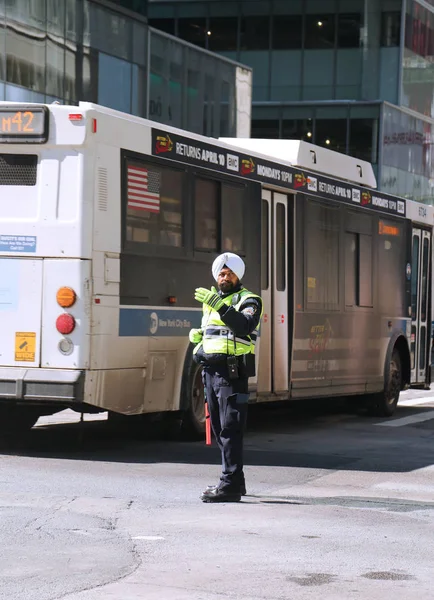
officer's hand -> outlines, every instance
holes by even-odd
[[[215,310],[219,310],[224,304],[224,303],[220,296],[216,292],[214,287],[211,291],[205,288],[197,288],[195,291],[195,299],[201,303],[206,304]]]
[[[203,333],[201,329],[191,329],[189,333],[189,339],[193,344],[197,344],[201,342],[203,334]]]

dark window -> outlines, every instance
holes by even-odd
[[[339,214],[338,209],[309,201],[306,205],[306,232],[305,239],[307,259],[306,263],[307,271],[306,276],[307,304],[309,308],[336,309],[339,303]]]
[[[214,51],[237,51],[237,35],[238,21],[237,17],[211,17],[209,23],[209,28],[207,33],[208,41],[208,49]]]
[[[203,18],[178,18],[178,36],[183,39],[200,47],[205,47],[206,43],[206,20]]]
[[[307,141],[312,142],[312,131],[313,127],[311,119],[284,119],[282,122],[282,139],[292,139],[303,140]]]
[[[170,168],[151,165],[137,161],[129,161],[126,170],[126,192],[127,200],[126,239],[130,242],[146,243],[177,247],[182,247],[182,202],[184,173]]]
[[[401,224],[398,222],[386,220],[381,218],[379,222],[378,234],[379,244],[378,242],[379,296],[379,305],[381,313],[391,317],[401,317],[405,316],[406,310],[404,307],[405,302],[404,291],[404,281],[403,270],[405,241]]]
[[[429,241],[426,237],[423,241],[422,264],[422,286],[421,293],[421,320],[426,322],[427,316],[428,282],[429,258]]]
[[[401,14],[398,10],[394,12],[383,12],[381,16],[381,46],[386,47],[396,47],[400,45],[401,18]]]
[[[417,331],[415,326],[411,326],[411,342],[410,346],[411,362],[411,369],[413,370],[415,367],[415,361],[416,341],[416,333]]]
[[[148,20],[150,26],[167,33],[174,35],[175,33],[175,20],[170,18],[157,18]]]
[[[357,14],[338,14],[338,48],[357,48],[360,46],[362,21],[361,15],[356,13]]]
[[[254,138],[275,139],[279,138],[279,120],[270,120],[253,120],[251,128],[251,137]]]
[[[276,246],[276,287],[277,291],[285,291],[286,287],[286,254],[287,250],[286,237],[286,206],[282,203],[277,203],[276,208],[276,238],[275,242]]]
[[[346,154],[347,149],[347,119],[317,119],[315,123],[315,144]]]
[[[359,306],[364,307],[373,307],[372,273],[372,236],[363,234],[359,234],[359,299]]]
[[[374,119],[364,119],[352,118],[350,121],[350,137],[349,154],[357,158],[373,163],[377,163],[377,142],[378,120]]]
[[[345,233],[345,302],[346,306],[352,307],[357,305],[359,280],[358,273],[358,256],[359,252],[358,245],[358,233]]]
[[[262,200],[261,236],[261,290],[267,290],[269,286],[269,204],[266,200]]]
[[[421,370],[425,369],[426,361],[426,354],[425,356],[426,350],[426,326],[421,326],[420,331],[420,344],[419,365],[419,369]]]
[[[418,307],[417,302],[418,298],[419,278],[419,250],[420,240],[419,236],[413,236],[412,260],[411,283],[411,296],[412,320],[416,320]]]
[[[269,16],[251,16],[241,18],[241,37],[240,50],[264,50],[269,49]]]
[[[415,1],[411,6],[412,14],[406,14],[405,35],[405,46],[413,52],[424,57],[428,54],[428,49],[431,45],[429,39],[431,30],[428,23],[429,19],[428,17],[429,13],[426,9],[417,3]]]
[[[219,205],[219,185],[217,182],[210,180],[197,179],[195,183],[195,248],[200,250],[213,251],[218,251],[218,237],[219,229],[218,225]]]
[[[145,16],[147,15],[147,3],[142,0],[111,0],[115,2],[114,3]]]
[[[240,186],[235,186],[222,183],[221,188],[222,224],[222,250],[238,253],[243,253],[244,249],[244,243],[243,226],[244,218],[243,203],[245,195],[245,188]]]
[[[335,15],[306,15],[306,24],[305,29],[306,33],[305,38],[305,47],[309,49],[321,49],[334,48],[335,44]]]
[[[21,186],[32,186],[36,185],[37,173],[37,165],[38,159],[36,155],[25,155],[3,154],[0,157],[0,185]]]
[[[358,306],[363,307],[373,307],[372,284],[372,236],[359,233],[351,233],[347,232],[345,235],[346,244],[345,253],[346,264],[345,291],[345,306],[352,307]]]
[[[302,15],[279,15],[273,17],[272,48],[277,50],[286,49],[297,49],[302,47]]]

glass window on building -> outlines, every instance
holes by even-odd
[[[350,155],[375,164],[377,161],[378,129],[378,120],[370,118],[351,118],[350,123],[349,152]]]
[[[300,49],[302,46],[302,15],[274,15],[272,22],[272,50]]]
[[[206,46],[206,19],[204,18],[183,17],[178,19],[178,36],[183,39],[200,47],[205,48]]]
[[[167,33],[175,36],[175,19],[171,18],[153,18],[148,20],[150,26]]]
[[[401,25],[401,13],[398,11],[390,11],[388,12],[382,12],[381,17],[381,39],[380,43],[382,47],[397,47],[400,45]]]
[[[347,153],[348,121],[348,107],[344,106],[317,107],[315,114],[315,120],[314,143],[320,146],[343,153]]]
[[[302,140],[312,142],[313,136],[313,123],[312,119],[282,119],[282,139],[291,139]]]
[[[345,154],[347,150],[347,134],[348,122],[346,118],[339,119],[335,118],[325,119],[317,118],[315,122],[315,144]]]
[[[309,14],[305,16],[305,49],[329,49],[335,47],[335,15],[332,14],[320,15]]]
[[[98,104],[125,112],[131,112],[132,67],[131,63],[109,55],[100,52],[98,56]],[[116,81],[116,86],[113,85],[113,81]]]
[[[407,3],[407,9],[405,31],[405,45],[404,49],[402,87],[403,91],[402,104],[411,109],[431,117],[434,117],[434,82],[432,64],[432,58],[434,54],[434,14],[429,10],[413,0]]]
[[[237,17],[211,17],[209,20],[209,25],[207,33],[208,41],[208,49],[215,52],[224,51],[237,51],[238,21]]]
[[[338,14],[338,29],[337,38],[338,48],[358,48],[361,44],[362,16],[360,13],[354,13],[350,14]]]
[[[264,119],[253,119],[251,126],[251,138],[272,139],[277,139],[280,137],[279,128],[279,120],[277,119],[272,120]]]
[[[203,110],[202,79],[203,75],[201,67],[201,59],[200,52],[195,50],[189,49],[188,54],[187,85],[186,95],[187,113],[187,130],[197,133],[202,133],[203,117]]]
[[[17,85],[32,91],[44,93],[45,89],[46,47],[45,38],[45,32],[41,31],[39,33],[35,32],[31,35],[25,27],[18,29],[7,28],[6,32],[6,82]]]
[[[240,29],[240,50],[269,50],[269,25],[270,17],[265,15],[262,16],[245,16],[241,18]]]

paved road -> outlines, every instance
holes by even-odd
[[[424,600],[434,598],[431,582],[434,559],[434,392],[406,392],[393,420],[372,419],[335,405],[317,403],[284,409],[258,409],[250,413],[246,450],[248,496],[239,504],[207,505],[198,501],[201,488],[217,480],[219,471],[217,450],[200,443],[153,440],[143,441],[114,435],[100,416],[84,423],[84,438],[79,446],[78,416],[70,412],[43,419],[24,442],[0,453],[0,598],[6,600],[104,600],[203,600],[360,599]]]

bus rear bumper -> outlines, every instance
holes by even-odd
[[[0,400],[55,402],[63,402],[67,403],[83,401],[84,387],[84,371],[78,370],[68,370],[39,368],[3,367],[0,370]]]

